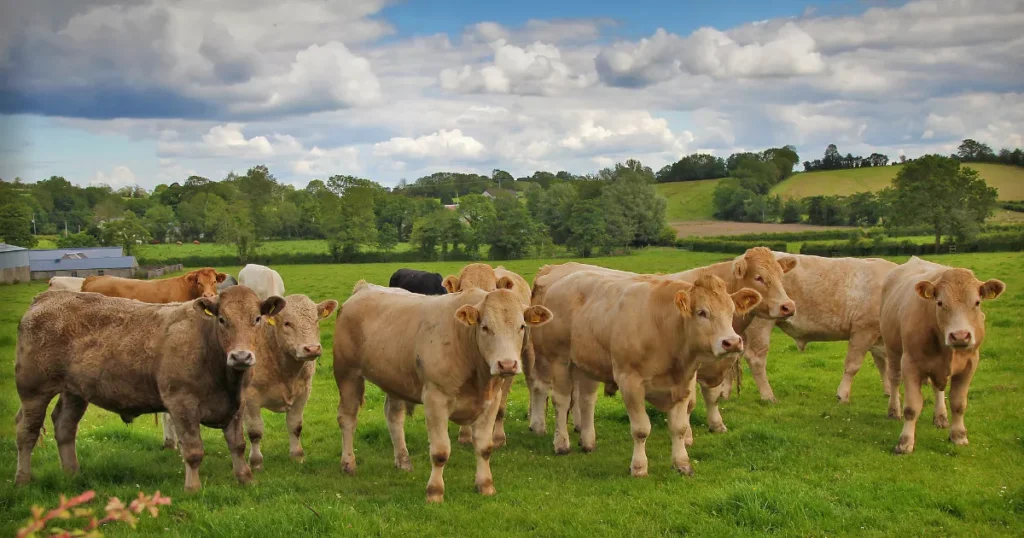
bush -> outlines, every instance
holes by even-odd
[[[981,234],[970,241],[958,243],[951,240],[943,241],[937,252],[934,243],[916,244],[908,240],[899,241],[889,240],[833,242],[812,244],[804,243],[799,250],[801,254],[829,257],[840,256],[877,256],[926,255],[940,253],[949,253],[953,246],[956,253],[991,252],[1015,252],[1024,248],[1024,231]]]
[[[677,248],[698,252],[714,252],[736,254],[742,254],[752,247],[764,246],[774,251],[783,252],[787,252],[787,245],[785,242],[773,243],[750,241],[722,240],[718,239],[688,237],[679,239],[675,243]]]
[[[100,245],[97,239],[88,233],[80,232],[81,233],[71,234],[65,237],[60,237],[56,242],[56,247],[61,248],[90,247],[96,247]]]

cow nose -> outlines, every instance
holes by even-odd
[[[785,317],[789,317],[795,314],[795,304],[792,300],[788,302],[784,303],[780,306],[780,311],[781,315]]]
[[[254,364],[255,360],[254,354],[250,351],[246,350],[237,350],[229,353],[229,363],[232,367],[244,369],[250,367]]]
[[[949,333],[948,338],[950,345],[966,345],[970,344],[971,339],[971,335],[969,331],[956,331]]]
[[[204,292],[202,295],[203,298],[212,298],[216,297],[216,293],[214,292]]]
[[[517,361],[513,359],[509,360],[502,360],[497,362],[499,373],[504,374],[515,374],[518,369]]]
[[[304,352],[309,356],[320,356],[321,354],[322,347],[319,343],[314,345],[307,345],[303,347]]]
[[[727,338],[722,340],[722,347],[726,352],[738,351],[742,350],[742,339],[739,337],[733,337],[731,338]]]

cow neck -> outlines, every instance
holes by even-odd
[[[453,359],[465,361],[470,367],[473,373],[472,376],[481,379],[490,378],[490,369],[485,359],[480,351],[478,343],[478,332],[477,325],[467,327],[457,320],[453,316],[451,322],[455,324],[456,334],[460,336],[464,335],[465,337],[457,337],[455,340],[454,348],[455,353],[450,356]]]
[[[726,284],[728,293],[735,293],[739,288],[739,283],[733,270],[733,261],[728,261],[710,265],[705,268],[706,272],[722,279]]]
[[[206,345],[205,362],[210,371],[217,373],[220,378],[224,380],[232,401],[240,402],[242,389],[247,382],[246,375],[252,370],[240,371],[228,367],[226,362],[227,352],[221,345],[217,336],[217,329],[216,325],[201,319],[197,322],[202,326],[202,335],[206,342],[212,342],[212,345]]]
[[[269,363],[274,364],[275,368],[282,374],[283,378],[291,378],[302,369],[306,362],[293,358],[281,344],[276,328],[267,324],[263,333],[259,339],[257,358],[259,362],[261,351],[265,357],[269,356],[274,358]]]
[[[677,367],[681,367],[688,359],[694,356],[688,344],[689,340],[687,332],[689,328],[689,320],[683,317],[674,302],[674,297],[666,295],[667,300],[658,300],[657,309],[651,309],[659,314],[655,316],[655,323],[659,334],[668,335],[672,339],[671,348],[673,355],[671,359]]]

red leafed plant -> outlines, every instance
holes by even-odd
[[[106,515],[101,518],[95,517],[93,509],[79,507],[95,499],[95,492],[90,490],[70,499],[61,494],[59,506],[47,512],[45,508],[40,506],[33,506],[31,517],[25,526],[18,531],[17,538],[40,538],[44,536],[64,538],[79,537],[97,538],[103,536],[98,527],[113,521],[127,522],[134,529],[138,520],[136,516],[147,510],[153,518],[159,514],[158,506],[171,504],[171,499],[161,495],[159,490],[149,497],[140,491],[137,498],[127,507],[116,496],[110,499],[105,508]],[[86,526],[72,529],[56,528],[47,529],[47,524],[53,520],[70,520],[73,519],[85,520]]]

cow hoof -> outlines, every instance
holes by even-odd
[[[719,424],[714,424],[709,427],[709,431],[712,433],[725,433],[728,431],[726,425],[723,423]],[[692,442],[692,436],[690,440]]]
[[[472,442],[472,436],[468,434],[464,435],[460,435],[457,440],[458,443],[463,444],[471,444]]]
[[[966,432],[955,434],[951,433],[950,440],[954,445],[959,446],[965,446],[969,444]]]
[[[399,458],[396,458],[395,463],[396,468],[410,473],[413,469],[410,458],[407,456]]]
[[[897,420],[901,420],[901,414],[899,410],[897,409],[891,409],[891,407],[888,411],[888,418],[890,419]]]
[[[497,493],[492,481],[493,480],[489,479],[482,484],[477,484],[476,488],[479,493],[484,496],[492,496]]]
[[[838,403],[843,404],[850,404],[849,395],[845,395],[845,398],[843,395],[837,394],[836,396]]]
[[[428,494],[426,498],[426,503],[437,504],[443,503],[444,499],[443,493],[439,494]]]
[[[259,472],[263,471],[263,467],[262,462],[250,462],[250,467],[253,472]]]
[[[165,440],[163,444],[163,448],[166,449],[174,450],[178,447],[177,446],[176,442],[172,440]]]
[[[247,468],[240,472],[236,476],[240,484],[245,485],[251,483],[253,480],[253,473],[251,469]]]
[[[505,445],[507,440],[506,436],[502,435],[503,436],[494,436],[493,441],[493,448],[496,449],[500,447]]]
[[[912,440],[901,437],[899,441],[894,450],[894,454],[902,455],[911,454],[914,449],[914,444]]]
[[[777,399],[772,395],[762,395],[761,398],[762,402],[766,403],[771,404],[777,403]]]
[[[542,435],[542,436],[547,434],[546,426],[536,426],[532,425],[528,428],[535,434],[538,435]]]
[[[581,443],[580,446],[583,453],[592,453],[596,448],[596,444],[587,445]]]
[[[631,475],[638,478],[641,477],[646,477],[648,474],[648,470],[646,466],[644,467],[631,466]]]
[[[570,453],[570,448],[568,445],[562,446],[557,446],[557,444],[554,448],[554,451],[556,455],[566,455]]]
[[[948,428],[949,424],[947,416],[943,415],[938,415],[933,418],[933,423],[935,427],[943,429]]]
[[[356,474],[356,465],[354,461],[349,462],[343,460],[341,464],[342,470],[345,474],[354,475]]]
[[[674,466],[675,470],[679,473],[686,476],[693,476],[694,472],[692,466],[689,462],[685,462]]]
[[[184,488],[184,491],[188,493],[195,493],[201,490],[201,485],[200,483],[196,483],[194,484],[186,484]]]

